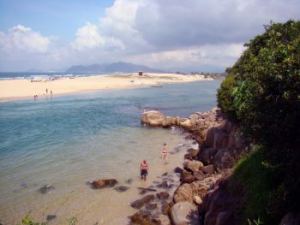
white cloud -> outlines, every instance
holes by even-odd
[[[276,22],[284,22],[289,19],[300,19],[299,11],[300,5],[299,0],[251,0],[247,1],[241,0],[228,0],[224,1],[214,0],[203,0],[199,1],[191,0],[115,0],[112,5],[105,10],[105,14],[95,23],[87,23],[80,27],[74,35],[74,40],[68,43],[61,44],[59,39],[55,40],[44,36],[28,27],[21,25],[15,26],[7,32],[0,32],[0,71],[4,68],[22,68],[38,66],[48,68],[66,68],[73,64],[87,64],[118,61],[123,60],[143,64],[154,67],[166,69],[179,68],[201,68],[207,66],[211,68],[224,68],[230,66],[239,56],[243,48],[242,44],[263,31],[263,25],[268,23],[272,20]]]
[[[50,44],[50,39],[47,37],[43,36],[37,32],[31,30],[31,28],[23,26],[24,25],[18,25],[13,27],[6,33],[0,32],[0,46],[1,50],[9,53],[9,52],[13,53],[13,51],[21,51],[35,53],[44,53],[47,51]]]
[[[132,56],[129,59],[134,62],[144,64],[150,66],[159,68],[167,70],[177,69],[194,70],[199,70],[206,67],[219,69],[231,66],[244,50],[245,48],[242,43],[237,43],[233,44],[222,44],[206,45],[195,47],[172,50],[170,50],[159,52],[143,54]]]
[[[105,43],[103,37],[102,38],[99,32],[97,26],[90,23],[87,23],[87,24],[77,30],[76,35],[76,39],[71,44],[72,47],[77,50],[80,50],[88,48],[88,49],[103,46]]]

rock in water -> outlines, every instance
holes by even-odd
[[[118,186],[114,188],[116,191],[120,192],[124,192],[128,190],[130,188],[126,186]]]
[[[158,111],[152,110],[153,111],[148,111],[143,113],[141,117],[141,121],[144,125],[145,124],[152,126],[162,126],[162,125],[165,120],[165,115]]]
[[[51,191],[55,189],[54,186],[50,185],[45,185],[41,187],[38,191],[42,194],[46,194]]]
[[[198,211],[197,206],[189,202],[177,202],[171,209],[171,218],[174,225],[183,225],[181,224],[190,225],[200,225],[200,220]]]
[[[99,189],[107,187],[113,187],[119,182],[115,179],[98,179],[100,180],[96,180],[90,183],[91,187],[94,189]]]
[[[47,215],[46,220],[49,221],[50,221],[56,218],[58,216],[54,215]]]
[[[161,225],[161,221],[154,218],[152,218],[148,215],[142,213],[142,212],[138,212],[128,218],[130,218],[130,225]]]
[[[167,192],[159,192],[161,193],[157,193],[156,195],[158,199],[163,200],[168,199],[169,195],[169,193]]]
[[[153,195],[148,195],[131,203],[131,207],[138,209],[142,208],[144,205],[152,201],[153,199],[154,201],[155,196]]]
[[[175,173],[181,174],[183,171],[183,169],[179,167],[176,167],[174,170]]]

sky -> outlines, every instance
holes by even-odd
[[[222,72],[226,67],[230,67],[239,57],[244,49],[244,43],[264,31],[264,25],[274,22],[284,22],[290,19],[300,20],[300,0],[174,0],[47,0],[0,0],[0,71],[63,71],[72,65],[82,65],[108,63],[121,61],[144,65],[155,68],[168,71],[191,71]]]

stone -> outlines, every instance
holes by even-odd
[[[193,192],[192,188],[190,184],[184,183],[183,185],[179,186],[175,192],[173,198],[173,200],[176,204],[177,202],[186,201],[193,202]]]
[[[186,202],[179,202],[172,206],[171,211],[171,218],[174,225],[200,225],[200,220],[198,211],[197,207],[193,204],[185,201]]]
[[[194,197],[193,195],[193,200],[195,204],[199,205],[202,204],[203,201],[202,200],[200,196],[195,195]]]
[[[199,169],[200,169],[204,166],[202,162],[201,161],[193,160],[186,160],[184,163],[184,167],[185,169],[190,171],[193,172],[199,171]]]
[[[191,183],[197,179],[191,174],[193,173],[182,173],[180,179],[181,183]]]
[[[130,225],[161,225],[161,221],[157,219],[149,217],[151,216],[141,212],[138,212],[133,215],[129,217],[130,221]]]
[[[176,167],[174,170],[175,173],[181,174],[183,171],[183,169],[179,167]]]
[[[148,111],[143,113],[141,117],[141,122],[144,124],[151,126],[162,126],[165,120],[165,115],[158,111],[152,110],[153,111]]]
[[[157,198],[161,200],[164,200],[169,198],[169,193],[167,192],[160,192],[156,194]]]
[[[206,174],[213,174],[215,170],[214,165],[210,164],[211,165],[204,166],[202,169],[202,171]]]
[[[186,129],[191,129],[192,127],[192,123],[190,119],[186,118],[182,118],[180,122],[179,123],[180,126]]]
[[[119,192],[124,192],[128,190],[130,188],[126,186],[118,186],[113,189]]]
[[[142,195],[147,193],[150,192],[156,192],[157,190],[153,188],[148,187],[148,188],[139,187],[137,188],[141,191],[138,193]]]
[[[55,189],[55,187],[51,185],[45,185],[38,189],[38,191],[42,194],[46,194],[51,191]]]
[[[164,202],[162,205],[161,210],[162,214],[165,215],[169,215],[171,208],[174,204],[173,202],[169,202],[168,204],[168,202]]]
[[[100,180],[96,180],[90,183],[91,187],[94,189],[99,189],[109,187],[113,187],[119,182],[115,179],[98,179]]]
[[[155,197],[152,193],[151,195],[148,195],[131,203],[131,207],[136,208],[134,209],[139,209],[143,207],[146,204],[152,201],[152,199],[153,201]]]
[[[125,182],[128,184],[132,184],[133,180],[134,179],[129,178],[131,179],[127,179]]]
[[[205,176],[203,172],[201,171],[197,171],[193,173],[193,176],[195,180],[201,180],[205,178]]]
[[[47,215],[46,220],[49,221],[50,221],[56,218],[58,216],[54,215]]]
[[[153,210],[157,208],[157,204],[155,203],[151,203],[149,204],[148,204],[144,207],[148,210]]]
[[[190,149],[187,150],[187,151],[191,156],[192,158],[196,158],[198,156],[199,150],[199,149],[190,148]]]
[[[174,185],[171,184],[166,180],[156,186],[159,188],[168,189],[172,187]]]

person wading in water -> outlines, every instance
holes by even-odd
[[[166,162],[168,157],[168,153],[167,144],[165,143],[164,142],[163,147],[161,153],[161,158]]]
[[[140,171],[141,179],[145,181],[146,181],[147,175],[148,175],[148,171],[149,167],[147,161],[145,160],[143,160],[140,165]]]

